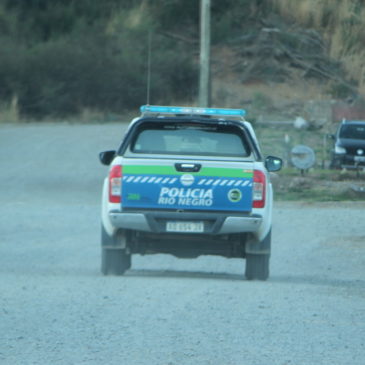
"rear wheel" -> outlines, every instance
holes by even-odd
[[[266,254],[246,254],[246,267],[245,276],[247,280],[267,280],[269,276],[269,267],[270,255]]]
[[[336,159],[333,154],[331,158],[331,160],[329,166],[330,169],[333,169],[337,170],[341,169],[341,162],[338,158]]]
[[[102,257],[101,270],[104,275],[123,275],[131,266],[131,255],[126,253],[124,249],[102,248]]]

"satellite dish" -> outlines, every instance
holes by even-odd
[[[298,145],[294,147],[293,147],[291,151],[291,161],[295,167],[296,167],[301,170],[306,170],[314,166],[316,160],[314,151],[309,147],[304,145]]]

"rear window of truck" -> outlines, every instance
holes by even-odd
[[[195,155],[231,157],[246,157],[250,154],[248,146],[240,129],[234,126],[220,125],[186,125],[166,124],[157,128],[152,125],[145,127],[139,129],[136,136],[132,142],[131,149],[133,153],[150,154]]]

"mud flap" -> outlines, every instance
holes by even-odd
[[[118,230],[115,235],[111,236],[109,236],[104,227],[102,223],[101,228],[101,244],[102,248],[126,249],[126,238],[123,230]]]
[[[263,240],[258,242],[251,237],[249,237],[247,241],[245,246],[245,250],[246,254],[255,254],[259,255],[261,254],[270,255],[271,251],[271,227],[269,231],[269,232]]]

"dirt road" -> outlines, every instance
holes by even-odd
[[[100,150],[116,148],[123,133],[123,127],[114,124],[100,125],[0,125],[0,364],[50,364],[203,365],[324,365],[365,364],[365,203],[333,203],[329,204],[277,203],[275,207],[271,275],[268,282],[250,282],[243,280],[244,261],[212,257],[184,260],[164,255],[133,257],[132,269],[124,277],[102,277],[99,270],[100,191],[107,168],[98,163],[97,155]]]

